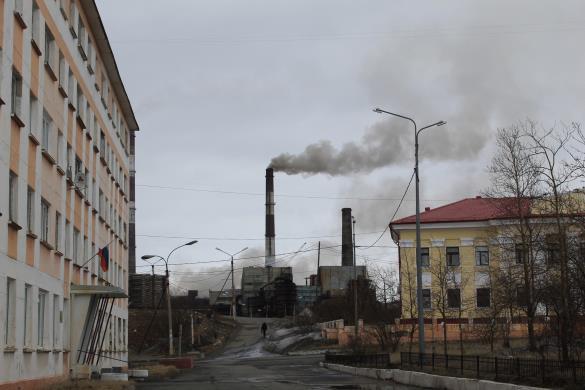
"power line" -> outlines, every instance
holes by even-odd
[[[192,262],[188,262],[168,264],[168,266],[194,265],[199,264],[206,264],[215,263],[228,262],[232,259],[224,259],[222,260],[215,260]],[[290,252],[286,252],[275,255],[275,257],[308,252],[315,251],[318,249],[305,249],[297,251]],[[247,260],[265,258],[265,254],[260,256],[240,257],[241,258],[234,259],[234,261]],[[152,265],[146,264],[144,265],[136,265],[136,267],[152,267],[150,266],[158,267],[162,267],[166,264],[156,264]],[[332,245],[334,246],[322,247],[320,249],[326,249],[339,247],[342,245]]]
[[[390,221],[393,221],[398,212],[407,193],[409,189],[415,175],[415,171],[413,171],[413,172],[406,188],[400,201],[391,218],[390,217]],[[380,241],[385,233],[389,228],[388,224],[387,224],[384,230],[380,235],[371,245],[364,248],[364,249],[368,249],[372,247]]]
[[[157,185],[143,184],[136,184],[136,187],[140,187],[154,189],[159,189],[183,191],[211,193],[234,195],[259,196],[264,197],[266,193],[256,192],[233,191],[229,190],[215,190],[196,188]],[[327,196],[313,195],[291,194],[275,194],[275,197],[288,198],[314,199],[337,200],[349,200],[372,201],[396,201],[403,200],[400,198],[385,198],[363,197],[341,196]],[[422,199],[426,202],[448,202],[456,199]],[[415,200],[406,200],[412,202]]]
[[[266,238],[238,237],[198,237],[182,235],[167,235],[145,234],[136,234],[137,237],[159,238],[182,239],[202,240],[217,241],[264,241]],[[341,233],[333,235],[309,236],[285,237],[279,237],[278,240],[291,240],[312,239],[335,238],[341,237]],[[376,231],[372,232],[359,233],[355,235],[366,235],[379,234],[381,231]]]

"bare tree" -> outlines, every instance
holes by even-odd
[[[537,162],[539,183],[547,194],[542,200],[543,208],[542,213],[550,216],[554,222],[550,224],[554,235],[548,237],[548,241],[544,243],[547,253],[547,260],[550,264],[559,269],[558,277],[559,315],[559,333],[561,356],[563,360],[569,360],[569,345],[572,332],[574,315],[570,306],[569,269],[569,248],[567,240],[567,203],[570,198],[566,195],[570,190],[570,185],[579,177],[579,165],[572,162],[572,142],[578,129],[573,126],[563,126],[546,129],[539,127],[535,122],[527,121],[524,130],[525,136],[528,140],[532,158]]]
[[[418,316],[417,305],[416,274],[415,263],[415,259],[411,259],[408,255],[408,251],[401,251],[401,260],[400,271],[401,275],[400,288],[401,294],[400,298],[403,314],[407,314],[409,318],[409,327],[408,331],[409,341],[409,353],[412,353],[412,349],[414,341],[414,335],[417,329],[417,320]]]
[[[500,215],[502,222],[502,231],[496,233],[509,240],[502,240],[508,245],[516,245],[513,249],[517,257],[517,263],[522,272],[520,278],[523,282],[525,294],[529,349],[534,351],[536,347],[534,328],[534,324],[538,302],[535,287],[535,269],[537,265],[537,254],[533,251],[535,239],[538,234],[536,226],[531,219],[533,202],[543,196],[539,186],[540,171],[537,158],[530,146],[526,144],[524,138],[532,122],[527,122],[498,130],[496,141],[497,151],[491,162],[489,169],[491,184],[485,195],[493,201],[493,205]],[[509,220],[515,222],[510,225]]]

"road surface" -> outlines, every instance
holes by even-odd
[[[261,348],[264,342],[261,336],[260,327],[264,319],[250,319],[242,318],[238,320],[240,327],[232,337],[221,354],[215,357],[205,360],[196,362],[196,367],[185,371],[178,377],[174,379],[156,383],[150,382],[140,384],[136,387],[141,390],[160,389],[171,389],[175,390],[190,389],[215,389],[219,390],[252,389],[269,389],[273,390],[290,389],[394,389],[401,390],[410,388],[382,381],[340,373],[325,369],[318,366],[323,356],[285,356],[268,353]]]

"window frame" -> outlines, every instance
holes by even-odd
[[[50,210],[50,203],[45,199],[41,197],[41,225],[40,238],[42,242],[48,243],[49,237],[49,224],[50,220],[49,216]]]
[[[422,295],[423,309],[426,310],[432,310],[432,292],[430,288],[423,288],[422,291]],[[428,292],[428,296],[424,296],[427,294]]]
[[[476,307],[479,308],[487,308],[491,307],[491,288],[487,287],[480,287],[476,288]],[[487,305],[483,304],[479,304],[484,302],[482,300],[480,303],[480,290],[482,293],[486,293],[487,290]],[[485,296],[481,295],[481,298],[485,298]]]
[[[447,307],[451,309],[460,309],[461,307],[461,289],[459,288],[448,288],[447,291]],[[454,296],[450,294],[454,294],[456,292],[457,294],[457,298],[458,302],[457,305],[452,305]]]
[[[476,246],[475,248],[476,266],[489,266],[490,262],[490,256],[489,247],[485,245],[480,245],[482,246]],[[485,259],[484,257],[485,254]]]
[[[425,267],[426,268],[430,267],[430,248],[428,247],[421,247],[420,257],[421,263],[421,267]],[[426,262],[425,260],[426,258]]]
[[[11,222],[17,223],[18,217],[18,175],[11,170],[9,172],[9,198],[8,217]]]
[[[446,247],[445,249],[446,261],[446,265],[450,267],[457,267],[461,265],[460,250],[461,249],[457,246],[454,246],[450,247]],[[456,250],[456,254],[454,253],[449,253],[450,250]],[[456,258],[456,264],[452,259]]]

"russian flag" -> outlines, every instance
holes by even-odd
[[[100,259],[100,265],[103,271],[107,272],[109,268],[109,251],[107,247],[98,250],[98,255]]]

